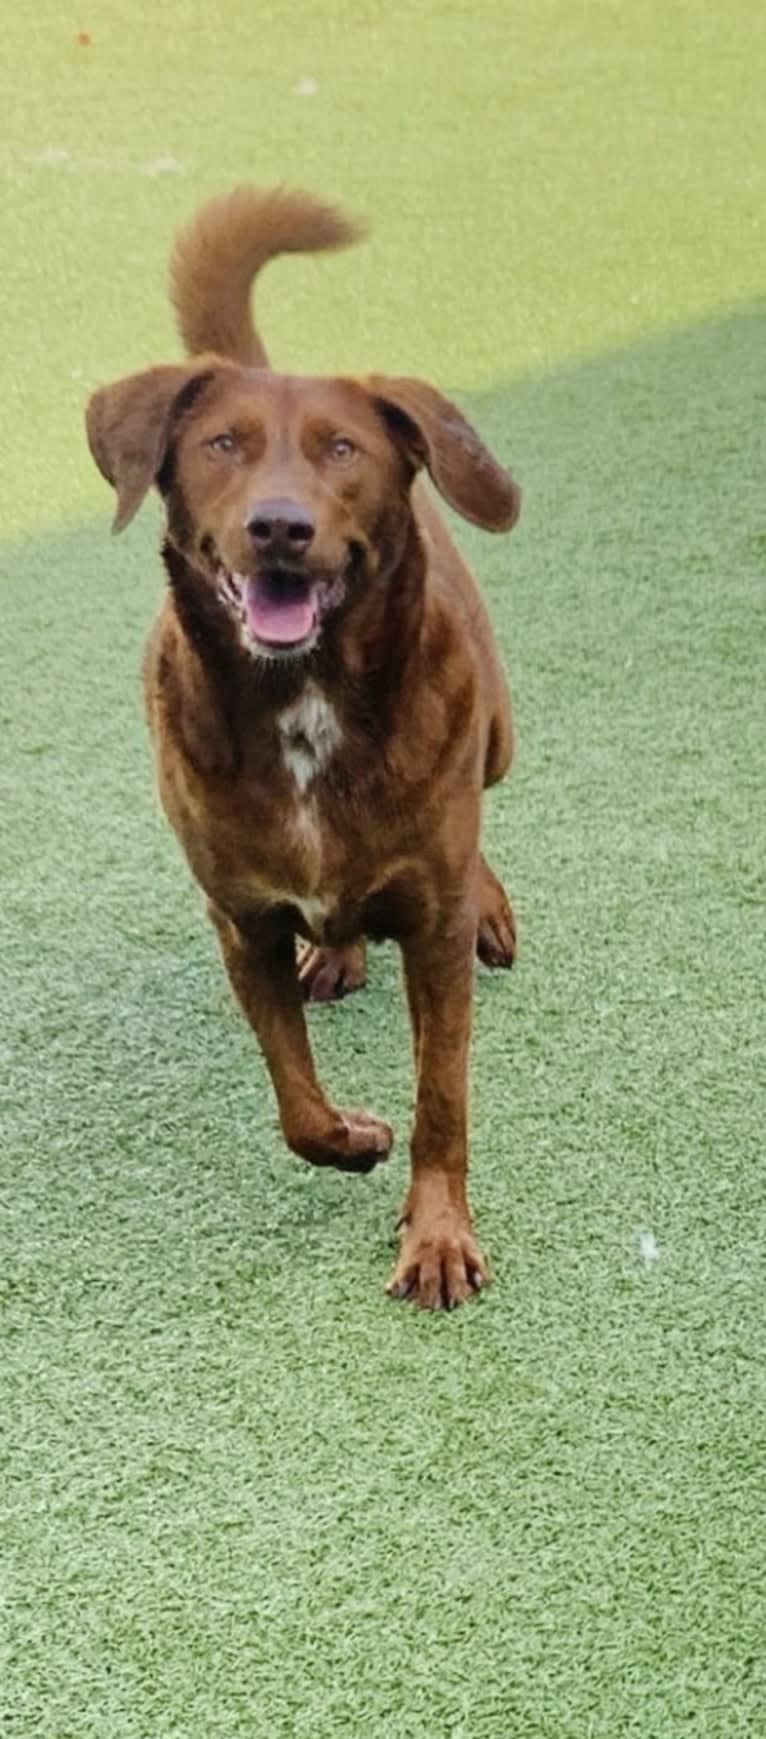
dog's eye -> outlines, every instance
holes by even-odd
[[[356,456],[357,449],[354,443],[350,438],[338,435],[332,438],[329,444],[329,453],[331,458],[338,463],[346,463]]]
[[[210,451],[224,453],[228,453],[233,451],[235,447],[235,440],[233,435],[227,432],[222,432],[206,440],[205,445]]]

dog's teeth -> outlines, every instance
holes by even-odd
[[[218,569],[218,581],[217,590],[219,598],[223,601],[241,610],[242,604],[242,596],[244,585],[243,577],[228,570],[221,564]]]

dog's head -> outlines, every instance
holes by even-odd
[[[242,647],[251,655],[273,659],[295,658],[312,650],[321,636],[323,621],[352,602],[362,589],[395,573],[413,520],[409,494],[417,472],[424,466],[441,495],[465,518],[491,531],[509,531],[518,517],[521,493],[458,410],[431,387],[414,380],[373,376],[362,379],[305,378],[249,369],[213,357],[150,369],[96,391],[87,408],[87,432],[93,458],[118,495],[114,530],[125,527],[154,482],[165,499],[169,539],[233,624]]]

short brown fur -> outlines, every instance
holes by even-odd
[[[418,473],[422,469],[458,513],[489,530],[510,530],[519,513],[520,492],[455,407],[423,382],[379,376],[323,379],[272,374],[250,316],[249,289],[256,271],[278,252],[341,246],[358,232],[340,213],[306,195],[242,188],[205,206],[175,244],[171,291],[191,360],[145,371],[95,393],[88,407],[88,436],[95,461],[117,491],[116,529],[126,524],[153,482],[165,499],[168,590],[148,642],[143,677],[161,801],[206,898],[233,989],[260,1042],[272,1078],[284,1136],[294,1151],[315,1164],[363,1172],[388,1155],[390,1126],[367,1111],[335,1109],[317,1082],[302,1003],[344,994],[365,982],[365,936],[394,938],[402,949],[418,1081],[411,1178],[401,1217],[401,1249],[388,1289],[428,1307],[460,1303],[489,1277],[474,1236],[466,1195],[466,1090],[474,955],[490,966],[509,966],[515,955],[515,926],[506,894],[478,852],[481,792],[505,774],[511,759],[510,704],[485,606]],[[302,641],[289,640],[296,608],[312,626]]]

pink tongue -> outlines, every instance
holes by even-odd
[[[244,599],[247,627],[253,637],[272,644],[294,644],[306,638],[313,628],[317,611],[311,589],[289,582],[272,582],[258,578],[247,578]]]

